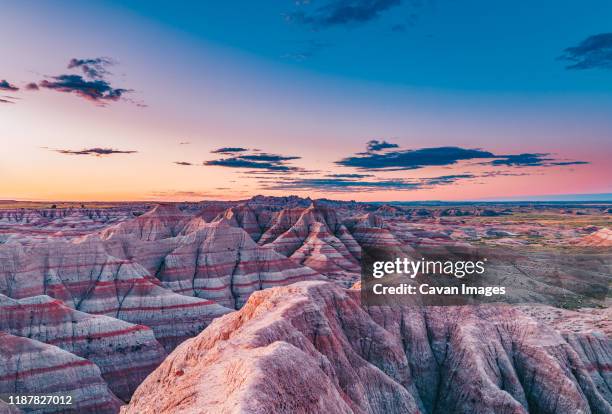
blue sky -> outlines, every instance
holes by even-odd
[[[570,77],[556,59],[564,48],[576,44],[591,34],[609,31],[612,14],[612,2],[594,0],[582,2],[568,1],[507,1],[493,2],[481,0],[455,1],[405,1],[380,12],[377,17],[365,22],[351,22],[324,27],[315,27],[291,19],[292,14],[300,11],[309,13],[326,4],[325,0],[307,2],[275,1],[182,2],[183,6],[177,8],[175,3],[160,1],[126,1],[106,3],[109,11],[118,8],[152,19],[203,40],[249,53],[257,57],[330,75],[369,81],[426,88],[473,91],[553,93],[558,92],[605,92],[610,92],[612,84],[607,73],[574,73]]]

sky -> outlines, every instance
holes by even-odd
[[[258,194],[373,201],[508,199],[612,192],[612,3],[606,0],[565,1],[403,0],[200,1],[196,2],[128,1],[10,1],[3,2],[0,34],[0,138],[0,199],[96,201],[242,199]]]

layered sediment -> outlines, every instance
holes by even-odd
[[[596,332],[585,332],[571,338],[508,305],[450,307],[362,308],[355,294],[326,282],[302,282],[294,285],[254,293],[242,309],[218,319],[197,337],[184,342],[142,384],[122,413],[255,412],[278,413],[290,412],[371,413],[407,412],[412,413],[530,413],[608,413],[611,409],[610,374],[612,344],[609,338]]]

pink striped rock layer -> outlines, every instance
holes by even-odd
[[[88,238],[79,242],[52,241],[27,247],[10,244],[0,246],[0,293],[16,299],[39,295],[47,295],[62,301],[71,308],[91,314],[109,316],[135,324],[149,326],[153,331],[158,341],[169,351],[183,340],[198,333],[214,318],[228,312],[229,309],[207,300],[184,296],[163,288],[158,280],[150,276],[146,269],[133,261],[117,258],[108,254],[102,242],[95,238]]]
[[[117,412],[121,404],[120,400],[114,396],[101,376],[100,369],[92,362],[74,355],[55,346],[42,343],[32,339],[15,336],[0,331],[0,394],[7,395],[54,395],[63,396],[70,395],[74,404],[69,407],[44,406],[32,411],[31,407],[22,411],[42,413],[72,413],[113,414]]]
[[[183,343],[139,387],[129,404],[121,409],[122,414],[171,414],[233,412],[258,413],[533,413],[610,413],[612,400],[612,340],[599,332],[585,332],[566,337],[515,308],[505,305],[453,307],[362,308],[355,293],[326,282],[301,282],[293,285],[254,293],[242,309],[218,319],[198,336]]]
[[[37,340],[57,347],[95,363],[100,369],[102,376],[114,394],[125,401],[129,399],[136,388],[148,374],[160,364],[166,356],[164,349],[156,340],[152,331],[143,325],[136,325],[106,316],[96,316],[74,310],[68,307],[62,302],[47,296],[37,296],[16,300],[0,295],[0,330],[10,334]]]

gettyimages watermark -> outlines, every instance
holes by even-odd
[[[523,249],[503,247],[478,247],[459,245],[441,245],[416,248],[364,249],[362,267],[361,288],[362,304],[367,305],[419,305],[446,306],[491,303],[536,304],[546,304],[568,308],[576,308],[586,306],[599,306],[607,297],[611,280],[612,256],[608,249]]]

